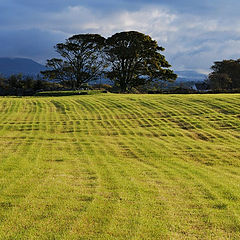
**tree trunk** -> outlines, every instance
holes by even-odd
[[[127,83],[126,85],[125,81],[121,81],[120,84],[120,91],[121,93],[125,93],[127,90]]]

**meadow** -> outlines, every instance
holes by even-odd
[[[240,239],[240,94],[198,95],[129,95],[99,94],[90,96],[40,97],[0,97],[0,239],[54,239],[73,240],[102,239],[111,240],[190,239]]]

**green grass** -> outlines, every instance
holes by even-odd
[[[49,97],[0,98],[0,239],[76,239],[81,240],[94,239],[121,240],[177,239],[240,239],[240,95],[120,95],[105,94],[90,96]]]
[[[80,95],[93,95],[100,94],[103,92],[100,90],[76,90],[72,91],[49,91],[37,92],[35,95],[35,96],[50,97],[67,96]]]

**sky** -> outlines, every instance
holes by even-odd
[[[0,57],[21,57],[30,58],[40,63],[45,64],[47,59],[57,56],[53,47],[58,43],[63,42],[69,37],[75,34],[86,33],[98,33],[105,37],[109,37],[117,32],[134,30],[149,35],[165,48],[164,54],[174,70],[193,70],[203,73],[208,73],[214,61],[220,61],[224,59],[236,59],[240,58],[240,17],[239,13],[240,5],[240,0],[134,0],[43,0],[39,1],[31,0],[0,0]]]

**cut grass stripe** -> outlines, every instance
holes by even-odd
[[[198,95],[99,95],[90,96],[46,97],[0,98],[0,239],[135,239],[240,239],[240,192],[239,188],[240,170],[240,94]]]

